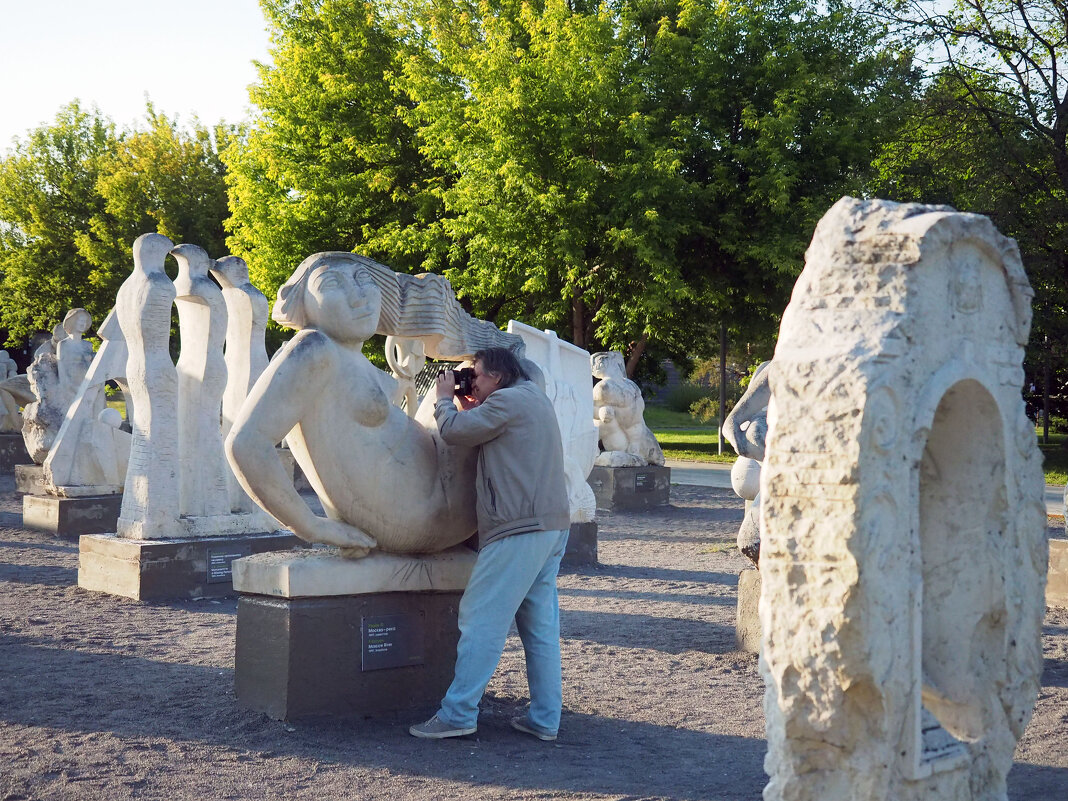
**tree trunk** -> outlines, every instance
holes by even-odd
[[[585,303],[580,295],[574,294],[572,298],[572,332],[573,342],[577,347],[586,348],[585,323]]]
[[[633,379],[635,374],[637,365],[646,347],[648,340],[648,333],[644,331],[639,340],[632,345],[631,349],[626,362],[626,371],[628,378]]]

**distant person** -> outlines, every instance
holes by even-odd
[[[560,432],[553,407],[545,393],[531,380],[512,352],[501,347],[476,352],[471,394],[457,399],[462,410],[456,409],[454,372],[448,370],[437,378],[435,416],[442,440],[451,445],[479,446],[476,486],[479,553],[457,613],[460,633],[454,677],[437,713],[424,723],[410,726],[412,736],[437,739],[469,735],[477,730],[478,705],[500,659],[511,623],[514,618],[525,651],[530,704],[527,714],[512,721],[513,728],[547,742],[556,739],[561,714],[562,692],[557,575],[571,525]]]

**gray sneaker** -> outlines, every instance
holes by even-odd
[[[439,739],[457,737],[472,734],[476,732],[478,726],[464,727],[455,726],[442,721],[436,714],[424,723],[412,725],[409,729],[409,733],[413,736],[420,738]]]
[[[557,733],[538,728],[531,724],[527,716],[511,719],[511,726],[516,730],[523,733],[531,735],[542,741],[555,741],[557,738]]]

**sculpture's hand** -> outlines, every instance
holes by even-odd
[[[344,555],[361,556],[366,555],[368,550],[375,547],[377,543],[375,539],[356,527],[342,521],[321,517],[316,517],[316,522],[305,538],[315,542],[338,546],[347,550],[363,550],[360,554],[347,553]]]

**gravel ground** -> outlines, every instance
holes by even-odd
[[[77,543],[21,529],[21,502],[10,484],[0,484],[0,798],[5,801],[83,799],[314,799],[318,801],[349,799],[759,799],[764,785],[762,691],[756,656],[733,650],[737,574],[747,563],[732,546],[743,508],[729,490],[673,485],[670,506],[647,513],[603,515],[599,522],[600,567],[561,573],[564,711],[559,741],[544,744],[510,730],[507,719],[523,710],[526,690],[521,648],[514,634],[485,699],[477,735],[448,741],[416,741],[406,727],[434,711],[377,719],[283,724],[239,707],[232,692],[236,601],[140,603],[77,588]],[[1046,617],[1044,686],[1009,780],[1011,799],[1068,799],[1068,610],[1052,610]]]

